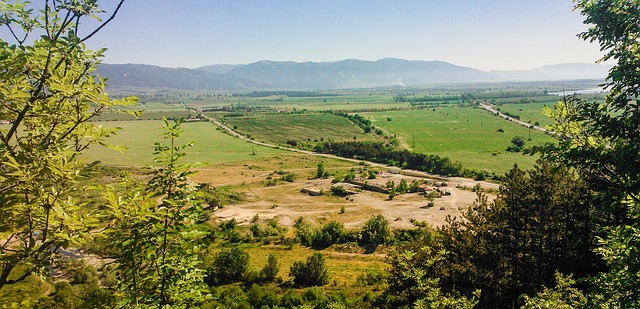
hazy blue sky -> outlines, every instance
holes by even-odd
[[[108,47],[105,63],[141,63],[172,67],[195,67],[212,64],[244,64],[262,60],[287,61],[333,61],[347,59],[375,60],[388,57],[416,60],[438,60],[485,70],[530,69],[544,65],[571,62],[594,62],[600,54],[596,45],[579,40],[575,35],[587,28],[578,12],[573,11],[573,3],[569,0],[445,0],[387,1],[327,0],[305,1],[258,0],[254,1],[236,0],[128,0],[115,20],[89,43],[90,48]]]

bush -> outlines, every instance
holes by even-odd
[[[281,180],[289,182],[295,182],[296,178],[296,175],[290,172],[282,176],[281,175]]]
[[[297,229],[296,236],[301,244],[305,246],[312,246],[318,232],[317,229],[312,226],[308,223],[302,220],[298,220],[294,225]]]
[[[210,285],[225,284],[241,281],[243,279],[248,267],[249,257],[248,253],[241,249],[236,247],[229,250],[222,250],[213,260],[212,264],[207,270],[207,281]]]
[[[344,197],[350,194],[343,186],[332,186],[331,189],[331,193],[335,196]]]
[[[262,281],[271,282],[275,281],[276,278],[279,271],[279,263],[277,257],[276,257],[272,254],[270,254],[268,258],[267,263],[264,268],[260,271],[260,278]]]
[[[511,141],[511,145],[507,147],[506,151],[513,152],[521,152],[523,149],[526,143],[525,138],[521,136],[515,136]]]
[[[335,221],[331,221],[322,227],[319,233],[317,233],[314,239],[313,244],[314,247],[325,248],[337,243],[341,242],[345,233],[344,225],[342,223]]]
[[[254,283],[248,293],[248,298],[249,302],[253,308],[273,308],[278,306],[280,302],[280,299],[276,292],[269,288],[260,286]]]
[[[329,277],[327,269],[325,265],[324,256],[319,253],[315,253],[305,261],[307,262],[297,261],[291,266],[290,275],[295,285],[304,287],[325,285],[329,282]]]
[[[361,237],[360,241],[362,245],[374,245],[374,246],[390,242],[391,232],[388,221],[380,214],[366,221],[362,229],[361,233]]]
[[[220,222],[219,226],[221,230],[221,231],[225,232],[227,231],[234,230],[237,224],[237,222],[234,217],[231,220],[225,221]]]

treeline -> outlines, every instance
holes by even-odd
[[[453,96],[414,96],[402,95],[398,95],[393,97],[393,102],[408,103],[419,103],[432,102],[453,101],[460,100],[461,96],[457,95]]]
[[[520,120],[520,116],[509,112],[508,111],[504,111],[499,108],[496,109],[503,114],[504,114],[512,118]]]
[[[376,129],[375,127],[369,119],[358,114],[352,114],[341,112],[333,112],[333,114],[339,116],[347,118],[350,121],[362,129],[363,129],[364,133],[369,133],[373,131],[380,135],[382,135],[382,131],[378,130],[380,132],[379,133],[375,131]]]
[[[461,163],[452,161],[448,158],[439,156],[413,152],[406,150],[399,150],[390,145],[379,142],[372,142],[349,141],[345,142],[327,142],[317,145],[315,151],[322,153],[334,154],[342,157],[359,159],[382,163],[403,168],[412,169],[432,173],[450,176],[464,176],[472,172],[463,168]]]
[[[247,94],[233,94],[233,96],[244,97],[264,97],[277,96],[298,97],[330,97],[339,96],[339,94],[324,93],[307,91],[254,91]]]

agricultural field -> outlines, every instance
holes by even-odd
[[[527,142],[528,146],[550,142],[555,142],[553,138],[535,130],[530,130],[524,127],[497,117],[481,109],[448,105],[450,106],[427,109],[362,113],[376,125],[399,139],[403,147],[424,153],[445,156],[462,163],[467,168],[484,169],[498,173],[506,173],[515,163],[524,168],[531,168],[537,157],[524,156],[520,153],[512,153],[505,151],[514,136],[521,136],[532,139]]]
[[[179,139],[178,143],[194,142],[193,148],[188,149],[184,162],[200,162],[204,164],[245,160],[259,160],[282,152],[281,150],[255,145],[229,136],[212,124],[207,122],[192,122],[182,124],[183,134]],[[153,163],[153,147],[155,142],[162,142],[162,121],[146,120],[138,121],[114,121],[102,122],[98,124],[111,128],[120,127],[122,129],[115,135],[108,139],[109,144],[123,146],[127,148],[123,153],[103,147],[95,146],[86,152],[87,160],[99,160],[106,164],[122,166],[145,166]]]
[[[555,103],[557,103],[557,100],[552,100],[554,101],[532,103],[506,104],[498,106],[499,111],[508,113],[510,115],[515,115],[519,116],[521,120],[532,124],[539,123],[540,126],[545,127],[552,124],[553,120],[543,114],[543,110],[545,106],[552,108]]]
[[[284,115],[274,114],[258,114],[245,117],[229,117],[225,118],[225,122],[231,127],[237,128],[237,131],[257,140],[280,145],[292,141],[299,143],[310,141],[316,142],[325,141],[364,140],[372,140],[373,136],[363,133],[363,130],[353,124],[347,119],[343,117],[331,114],[323,113],[309,113],[295,114]]]

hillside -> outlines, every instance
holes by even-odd
[[[211,65],[195,69],[179,68],[165,68],[156,66],[136,64],[101,64],[98,72],[109,79],[109,86],[114,88],[123,87],[132,87],[195,90],[222,92],[243,92],[257,90],[308,90],[383,87],[393,86],[406,87],[417,87],[434,84],[474,83],[483,82],[535,81],[589,79],[604,79],[610,67],[604,65],[575,63],[552,65],[530,70],[508,71],[484,71],[440,61],[414,61],[390,58],[386,58],[377,61],[347,60],[332,62],[285,62],[261,61],[244,65]]]

